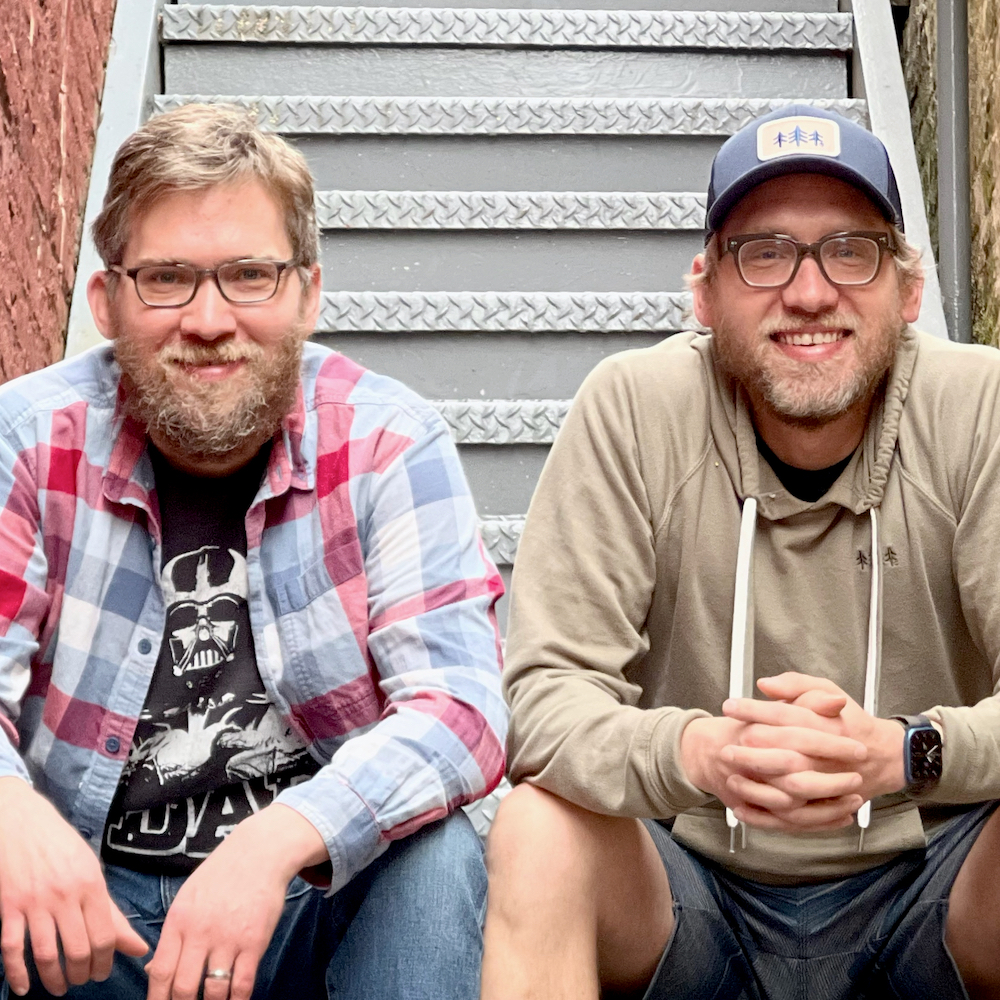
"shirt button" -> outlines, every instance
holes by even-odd
[[[89,840],[92,836],[92,831],[88,828],[84,827],[79,830],[80,836],[85,840]]]
[[[152,649],[152,645],[149,639],[144,638],[139,641],[138,648],[139,652],[144,655],[149,653]]]
[[[120,750],[121,744],[119,738],[115,736],[111,736],[106,740],[105,747],[106,751],[111,754],[115,754]]]

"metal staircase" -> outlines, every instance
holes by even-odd
[[[709,162],[726,136],[759,113],[793,100],[811,101],[873,126],[889,147],[899,176],[911,239],[929,245],[888,0],[855,0],[854,11],[838,11],[836,0],[661,0],[661,9],[633,9],[650,0],[624,0],[613,9],[596,9],[601,0],[539,0],[497,10],[464,0],[463,6],[234,6],[119,0],[87,219],[96,215],[114,148],[147,114],[192,101],[232,101],[251,108],[263,126],[292,137],[309,161],[317,180],[325,301],[315,339],[406,383],[437,404],[454,432],[481,513],[486,541],[506,576],[513,561],[523,517],[547,450],[583,377],[605,354],[652,343],[686,326],[683,276],[700,245]],[[98,264],[89,245],[82,252],[68,347],[70,354],[96,341],[80,286]],[[943,336],[944,320],[932,272],[922,325]]]

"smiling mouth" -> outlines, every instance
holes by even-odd
[[[207,369],[232,369],[242,365],[248,360],[244,358],[218,358],[216,359],[203,359],[196,361],[177,359],[173,362],[176,367],[189,374],[196,374]]]
[[[851,332],[847,330],[827,331],[813,332],[780,331],[771,335],[771,340],[781,345],[796,346],[816,346],[834,343],[847,338]]]

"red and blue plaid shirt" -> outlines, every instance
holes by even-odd
[[[434,409],[396,381],[368,372],[339,354],[307,344],[298,398],[275,440],[264,480],[246,516],[250,615],[258,668],[268,695],[324,765],[310,780],[282,792],[277,800],[299,811],[320,830],[331,856],[335,891],[397,839],[492,790],[503,773],[507,715],[499,684],[500,640],[492,608],[504,587],[479,538],[475,508],[447,427]],[[159,583],[161,543],[152,469],[144,433],[120,407],[119,371],[107,346],[6,384],[0,392],[0,774],[29,777],[96,850],[148,689],[164,633],[165,606]]]

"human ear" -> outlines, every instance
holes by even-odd
[[[94,321],[101,335],[107,339],[114,339],[114,334],[110,320],[110,295],[109,284],[112,279],[110,272],[103,270],[92,273],[87,285],[87,298]]]
[[[924,285],[924,279],[922,275],[916,275],[900,288],[900,317],[908,324],[916,323],[919,317]]]
[[[301,306],[301,312],[305,334],[307,337],[315,329],[322,303],[322,282],[321,267],[317,262],[308,268],[308,278],[303,282]]]
[[[706,280],[702,277],[705,273],[705,255],[699,252],[692,261],[690,276],[695,279],[702,278],[691,283],[693,312],[698,322],[703,326],[709,328],[713,327],[713,317],[711,287],[711,282]]]

